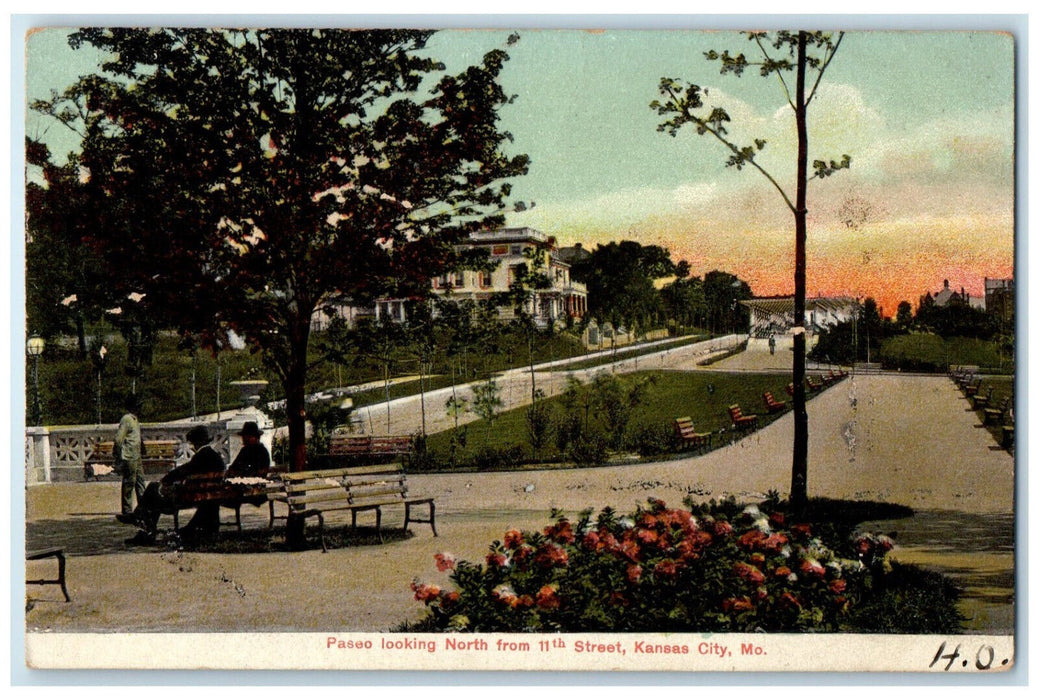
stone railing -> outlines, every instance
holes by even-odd
[[[117,424],[53,426],[27,428],[25,433],[26,485],[59,481],[80,480],[84,479],[84,465],[90,462],[96,443],[113,440],[117,429]],[[213,438],[211,445],[227,464],[241,447],[241,440],[237,434],[245,420],[255,420],[266,433],[262,439],[270,447],[271,423],[265,415],[254,409],[233,415],[230,419],[199,422],[183,421],[168,423],[145,423],[141,426],[143,440],[174,440],[178,443],[175,459],[178,463],[185,462],[194,452],[186,440],[186,433],[196,426],[205,424]]]

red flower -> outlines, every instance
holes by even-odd
[[[789,576],[792,572],[790,568],[786,566],[779,566],[773,571],[773,575],[777,577],[785,577]]]
[[[442,596],[442,603],[446,606],[450,607],[457,603],[459,599],[459,593],[456,591],[452,591]]]
[[[761,543],[761,547],[766,551],[777,553],[781,551],[788,541],[787,537],[780,533],[775,533],[767,538]]]
[[[610,603],[613,605],[625,606],[629,605],[628,599],[621,592],[613,591],[610,596]]]
[[[754,529],[746,532],[737,539],[737,545],[744,549],[751,550],[760,548],[762,544],[767,538],[766,534],[758,530]]]
[[[557,586],[553,584],[549,584],[542,587],[537,593],[536,602],[539,607],[547,609],[552,609],[560,607],[560,600],[558,595]]]
[[[847,585],[847,581],[844,579],[835,579],[829,583],[829,587],[832,592],[838,594],[843,593],[846,589]]]
[[[536,556],[536,562],[546,567],[565,566],[568,562],[568,555],[565,549],[561,546],[553,542],[545,542],[539,549]]]
[[[488,566],[501,567],[505,566],[508,560],[505,554],[498,552],[490,552],[486,559]]]
[[[525,594],[518,597],[517,600],[516,607],[524,607],[528,608],[533,606],[535,601],[533,597],[527,594]]]
[[[781,528],[784,524],[785,518],[783,514],[779,512],[774,512],[769,515],[769,522],[774,525]]]
[[[715,535],[721,537],[727,536],[733,533],[734,529],[727,521],[716,521],[712,528]]]
[[[636,542],[628,540],[622,543],[620,549],[622,554],[632,561],[637,561],[639,556],[640,550],[638,545]]]
[[[759,567],[764,565],[766,561],[765,555],[759,552],[754,552],[750,557],[751,563]]]
[[[785,592],[780,597],[778,601],[779,606],[783,608],[795,608],[799,609],[802,607],[800,602],[796,596],[789,592]]]
[[[650,513],[642,513],[638,520],[637,525],[642,528],[654,528],[658,522],[658,518],[654,515]]]
[[[514,528],[505,533],[504,540],[504,544],[506,547],[511,549],[523,544],[524,540],[522,533]]]
[[[454,568],[455,562],[453,555],[446,553],[436,553],[434,556],[438,571],[446,571]]]
[[[440,593],[440,588],[433,584],[419,584],[416,582],[412,584],[412,588],[415,592],[415,599],[422,602],[426,603],[430,602],[438,597]]]
[[[723,610],[730,612],[737,612],[753,610],[754,609],[754,605],[750,598],[746,596],[735,598],[730,598],[723,601],[722,606]]]
[[[808,524],[802,523],[793,525],[790,528],[790,532],[795,535],[802,538],[807,538],[811,536],[811,526]]]
[[[600,538],[598,533],[594,531],[586,533],[582,540],[582,546],[586,549],[594,551],[599,548]]]
[[[737,562],[733,567],[733,571],[738,577],[755,585],[759,585],[765,581],[765,575],[755,566],[742,562]]]
[[[768,598],[768,590],[763,586],[756,589],[754,596],[755,601],[760,602]]]
[[[574,536],[570,522],[564,518],[554,525],[544,528],[544,534],[549,538],[562,543],[570,543],[574,542]]]
[[[678,564],[675,560],[669,559],[661,559],[654,568],[654,574],[660,577],[667,578],[674,578],[678,572]]]
[[[637,564],[630,564],[627,568],[627,578],[629,582],[636,583],[640,580],[643,570],[641,566]]]
[[[642,544],[649,545],[657,544],[659,538],[658,533],[652,530],[641,529],[637,531],[636,537]]]
[[[818,577],[821,577],[825,575],[825,568],[817,561],[810,559],[806,559],[801,562],[800,569],[803,573],[814,575]]]

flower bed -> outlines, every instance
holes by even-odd
[[[411,587],[430,612],[419,629],[451,631],[715,631],[860,631],[880,628],[886,631],[926,631],[898,629],[897,614],[880,621],[864,620],[860,611],[884,609],[921,578],[906,574],[907,567],[892,568],[886,559],[894,544],[890,536],[859,532],[851,533],[832,524],[791,521],[775,501],[740,508],[733,500],[675,510],[652,498],[647,506],[626,517],[605,508],[594,520],[589,510],[573,522],[562,514],[541,532],[508,531],[502,540],[493,542],[483,564],[455,560],[450,555],[438,554],[437,569],[450,571],[455,591],[415,581]],[[939,607],[939,612],[912,616],[914,625],[954,630],[959,621],[954,587],[928,578],[937,594],[918,597],[916,605]]]

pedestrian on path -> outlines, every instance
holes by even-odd
[[[139,504],[146,487],[143,470],[142,460],[143,444],[139,420],[136,414],[140,411],[137,396],[131,393],[126,398],[124,404],[125,413],[120,420],[113,446],[114,465],[116,472],[120,474],[122,479],[121,494],[121,514],[128,515],[134,511],[134,496]]]

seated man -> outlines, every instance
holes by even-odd
[[[266,477],[270,467],[271,458],[268,449],[259,441],[262,433],[255,421],[246,421],[238,435],[242,438],[243,446],[227,470],[227,477]]]
[[[136,525],[141,529],[135,537],[127,540],[128,544],[154,544],[158,520],[164,508],[173,504],[173,490],[190,476],[201,474],[224,473],[225,467],[222,457],[209,445],[212,440],[205,426],[196,426],[189,431],[186,438],[195,450],[193,457],[186,463],[171,470],[160,481],[149,484],[132,514],[116,516],[122,522]],[[191,521],[185,529],[213,529],[214,522],[219,527],[219,504],[213,503],[200,505]]]

